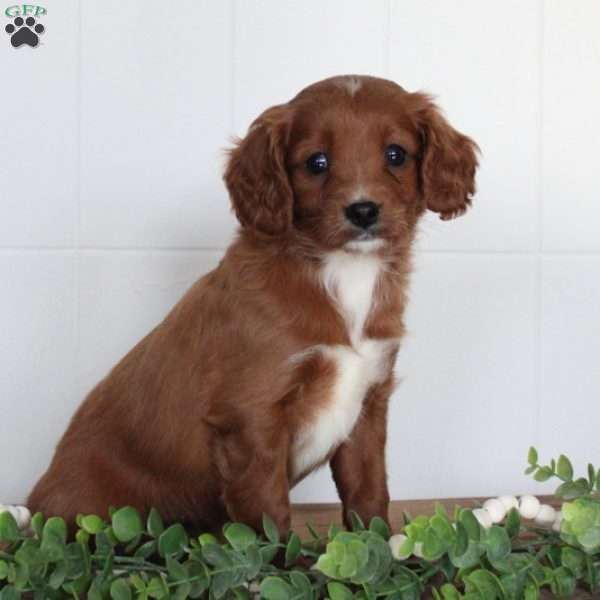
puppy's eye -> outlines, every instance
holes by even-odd
[[[311,174],[317,175],[322,173],[328,170],[329,166],[329,160],[327,155],[323,152],[318,152],[313,154],[308,158],[306,162],[306,166],[308,170]]]
[[[405,163],[407,156],[406,150],[400,146],[396,144],[391,144],[386,147],[385,152],[385,157],[386,163],[390,166],[396,167],[401,166]]]

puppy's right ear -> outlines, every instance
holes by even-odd
[[[293,203],[293,194],[285,166],[285,156],[291,122],[291,110],[286,104],[269,108],[252,124],[245,138],[238,140],[234,148],[230,150],[224,180],[230,194],[233,209],[241,225],[269,235],[283,234],[292,225]]]

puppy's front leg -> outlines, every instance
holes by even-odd
[[[385,452],[388,400],[393,388],[393,377],[391,376],[384,383],[378,384],[371,389],[365,401],[363,413],[355,426],[349,439],[339,446],[330,462],[334,480],[343,504],[343,516],[345,525],[350,528],[350,511],[356,512],[367,526],[373,516],[379,516],[388,521],[388,512],[389,498],[385,460]]]
[[[219,455],[219,466],[223,479],[223,500],[229,516],[232,520],[245,523],[258,531],[262,531],[262,516],[264,512],[269,515],[282,533],[289,531],[290,521],[289,483],[287,470],[289,435],[286,431],[271,426],[267,427],[257,419],[253,424],[247,424],[235,437],[231,434],[221,443]]]

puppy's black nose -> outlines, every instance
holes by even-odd
[[[358,201],[346,207],[345,212],[347,219],[353,224],[364,229],[366,229],[378,221],[379,207],[372,201]]]

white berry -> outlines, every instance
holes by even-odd
[[[541,525],[550,525],[554,523],[556,516],[556,510],[551,506],[546,504],[542,504],[535,518],[535,522]]]
[[[558,532],[560,532],[561,528],[561,523],[563,518],[562,511],[557,511],[555,519],[552,527],[553,531]]]
[[[506,496],[500,496],[498,499],[504,506],[507,513],[513,508],[518,508],[519,504],[518,499],[514,496],[510,496],[504,495]]]
[[[506,515],[506,510],[503,504],[500,500],[496,499],[490,499],[485,501],[483,505],[483,509],[487,510],[490,515],[491,519],[493,523],[499,523],[503,520]]]
[[[396,534],[391,536],[388,542],[392,554],[395,559],[399,560],[403,560],[409,557],[411,553],[401,553],[400,548],[404,542],[408,539],[406,535],[402,534]]]
[[[24,506],[15,507],[17,515],[16,514],[16,519],[18,527],[22,530],[26,529],[29,525],[31,520],[31,514],[28,508]]]
[[[473,510],[473,514],[481,525],[487,529],[491,527],[493,523],[491,516],[487,509],[481,508],[477,508]]]
[[[519,511],[521,516],[526,519],[534,519],[537,515],[539,511],[540,507],[540,501],[534,496],[526,495],[521,497],[519,505]]]

